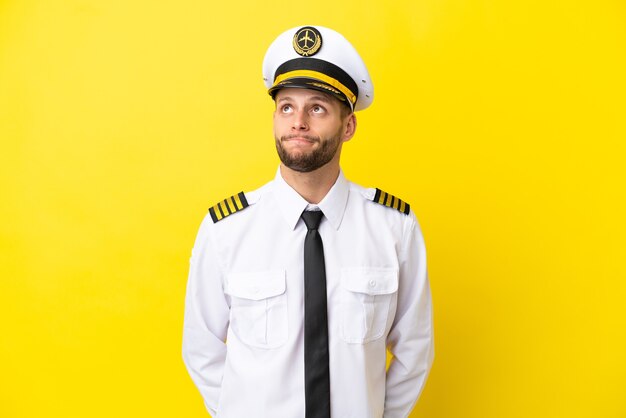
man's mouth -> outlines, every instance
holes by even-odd
[[[319,142],[319,140],[317,137],[305,135],[288,135],[283,137],[282,136],[281,141],[285,142],[286,141],[303,142],[312,143]]]

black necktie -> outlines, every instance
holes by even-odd
[[[306,418],[330,418],[330,390],[328,336],[326,285],[325,265],[322,238],[317,230],[323,215],[322,211],[304,211],[302,217],[308,229],[305,239],[304,248],[304,281],[305,299],[304,332],[305,396]]]

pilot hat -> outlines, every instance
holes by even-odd
[[[353,46],[339,33],[331,29],[319,26],[303,26],[288,30],[277,37],[267,50],[263,63],[263,78],[269,94],[274,98],[279,89],[290,87],[313,89],[329,93],[347,104],[352,111],[363,110],[373,102],[373,85],[365,64]]]

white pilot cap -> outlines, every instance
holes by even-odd
[[[340,100],[346,102],[353,111],[362,110],[368,107],[373,101],[373,85],[365,64],[353,46],[340,34],[334,30],[319,26],[305,26],[291,29],[278,36],[268,49],[263,62],[263,78],[269,94],[273,97],[280,88],[291,87],[314,89],[332,94]]]

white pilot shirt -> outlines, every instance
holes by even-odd
[[[304,341],[303,248],[307,229],[300,217],[308,203],[282,179],[279,170],[274,180],[255,191],[245,194],[249,206],[216,222],[208,214],[200,227],[192,253],[186,298],[183,340],[183,358],[191,376],[202,395],[209,413],[216,418],[305,418],[304,367]],[[338,418],[402,418],[408,416],[423,388],[433,360],[433,328],[430,290],[427,276],[425,250],[422,234],[413,212],[408,215],[373,201],[375,189],[366,189],[350,182],[340,173],[337,181],[318,206],[325,214],[318,229],[323,241],[326,267],[331,401],[331,416]],[[386,371],[387,348],[394,358]]]

